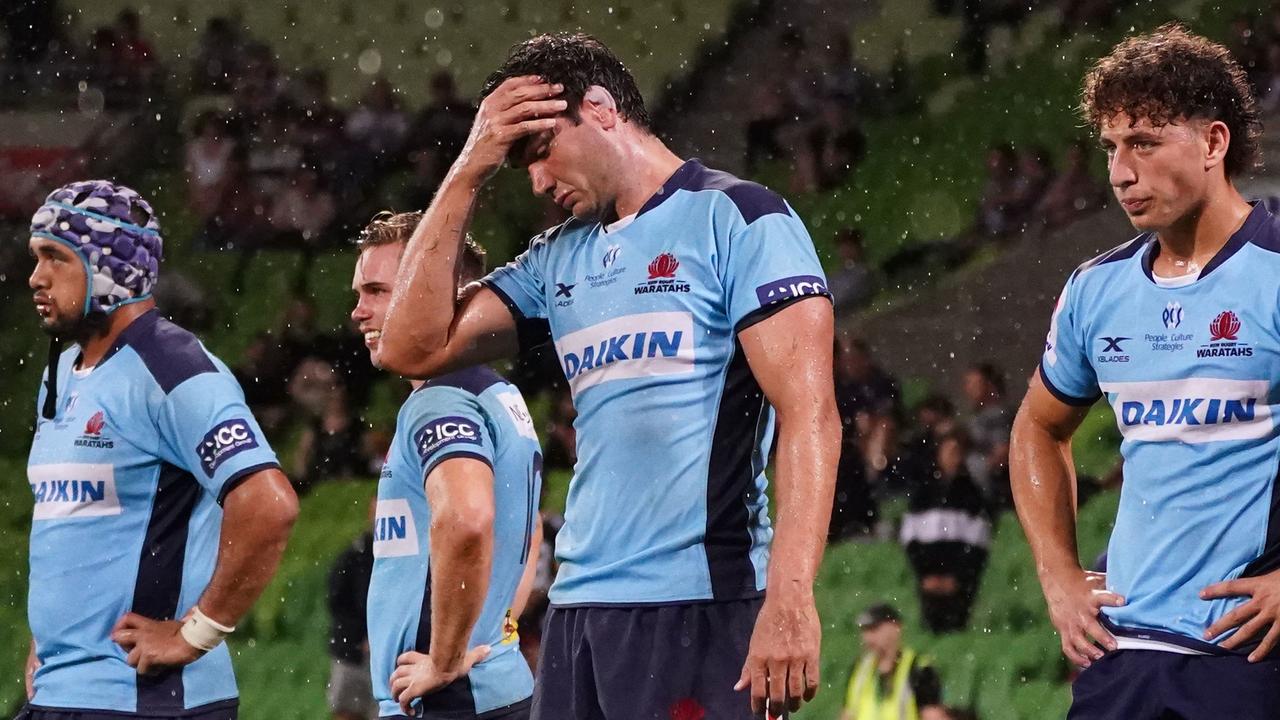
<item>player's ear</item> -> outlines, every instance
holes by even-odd
[[[1210,170],[1225,163],[1226,157],[1230,142],[1230,129],[1223,121],[1212,121],[1206,125],[1202,131],[1206,149],[1205,160],[1205,171]]]
[[[616,126],[619,120],[616,101],[608,90],[598,85],[590,85],[583,96],[582,113],[591,115],[604,129],[611,129]]]

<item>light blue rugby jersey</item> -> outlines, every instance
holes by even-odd
[[[543,461],[534,426],[520,391],[487,367],[476,367],[434,379],[411,394],[398,415],[396,433],[379,481],[374,532],[374,563],[367,606],[372,682],[381,717],[402,715],[388,684],[399,654],[412,650],[428,653],[431,629],[429,531],[432,516],[425,491],[425,478],[441,461],[469,456],[493,468],[495,507],[493,557],[488,591],[468,647],[491,645],[491,654],[465,677],[424,699],[422,717],[441,720],[475,716],[531,698],[534,682],[528,665],[519,651],[518,637],[507,629],[508,613],[528,559],[530,537],[536,522]]]
[[[1124,608],[1103,608],[1104,618],[1117,634],[1121,647],[1222,654],[1220,647],[1200,641],[1204,630],[1248,598],[1202,601],[1197,595],[1205,586],[1224,580],[1267,573],[1280,567],[1280,499],[1276,484],[1280,445],[1274,414],[1280,391],[1280,221],[1260,204],[1191,285],[1176,288],[1158,287],[1150,275],[1155,236],[1147,233],[1081,266],[1070,278],[1055,311],[1040,369],[1046,387],[1063,402],[1087,406],[1105,393],[1123,435],[1124,485],[1107,556],[1107,587],[1128,599]]]
[[[550,596],[555,605],[627,605],[757,597],[764,589],[770,530],[764,472],[773,432],[773,415],[736,340],[737,333],[800,297],[828,294],[819,261],[804,225],[779,195],[691,160],[683,164],[627,225],[608,232],[600,223],[571,220],[536,237],[526,252],[484,280],[510,307],[527,345],[530,327],[548,328],[576,406],[577,461],[555,550],[561,566]]]
[[[35,675],[33,706],[160,715],[236,703],[237,690],[228,651],[224,643],[183,669],[141,678],[125,661],[126,653],[108,637],[112,626],[130,610],[155,619],[178,619],[194,606],[214,572],[222,517],[221,501],[237,482],[260,470],[279,466],[231,373],[188,332],[162,318],[153,309],[126,327],[104,360],[86,374],[72,372],[80,349],[65,351],[58,362],[58,409],[53,421],[39,417],[28,465],[28,477],[35,499],[30,540],[29,622],[41,664]],[[42,386],[37,407],[43,407],[45,392]]]

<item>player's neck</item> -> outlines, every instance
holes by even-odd
[[[1228,241],[1244,222],[1252,208],[1231,184],[1227,183],[1221,190],[1207,199],[1196,212],[1191,213],[1173,226],[1160,230],[1158,234],[1161,254],[1170,262],[1177,260],[1193,261],[1203,267]]]
[[[156,306],[154,300],[149,299],[142,301],[128,304],[118,308],[111,313],[105,331],[77,341],[81,349],[80,369],[95,367],[102,360],[124,330],[136,320]]]
[[[620,189],[614,204],[614,209],[618,219],[636,213],[666,182],[684,162],[669,149],[655,136],[645,135],[638,141],[624,145],[621,167],[626,169],[628,180],[625,186]]]

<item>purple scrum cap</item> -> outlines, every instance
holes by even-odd
[[[57,241],[74,249],[84,262],[87,278],[85,312],[110,312],[121,305],[148,298],[157,278],[163,243],[154,210],[135,190],[106,180],[90,180],[71,183],[53,191],[32,217],[30,235]]]

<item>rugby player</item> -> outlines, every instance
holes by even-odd
[[[219,720],[237,715],[237,688],[224,638],[250,608],[276,570],[297,512],[297,499],[231,374],[193,335],[161,317],[151,296],[162,254],[161,232],[152,207],[132,189],[101,180],[73,183],[53,191],[32,218],[29,247],[36,264],[29,281],[42,328],[53,337],[28,468],[34,504],[30,543],[28,699],[23,717],[43,720],[135,717]],[[63,338],[75,344],[60,352]]]
[[[520,43],[488,81],[470,136],[406,249],[380,342],[383,366],[407,376],[428,377],[503,356],[550,337],[574,398],[578,460],[556,549],[560,569],[550,595],[532,716],[543,720],[676,717],[745,718],[797,708],[818,689],[820,626],[812,593],[831,508],[840,437],[832,380],[833,313],[821,267],[806,228],[781,197],[760,186],[675,156],[655,134],[631,73],[603,44],[587,35],[542,35]],[[506,160],[527,170],[534,192],[552,198],[574,217],[534,238],[526,252],[455,297],[457,261],[481,189]],[[765,473],[776,431],[777,528],[769,519]]]
[[[1094,65],[1083,82],[1082,111],[1106,150],[1113,193],[1140,236],[1084,264],[1071,275],[1054,312],[1040,368],[1030,385],[1013,428],[1011,470],[1017,510],[1031,546],[1050,614],[1067,658],[1085,669],[1074,684],[1071,718],[1274,718],[1280,705],[1280,623],[1280,491],[1277,487],[1280,441],[1274,410],[1280,391],[1280,222],[1262,205],[1245,202],[1234,182],[1255,164],[1260,123],[1247,77],[1225,48],[1173,25],[1127,39]],[[1081,569],[1075,537],[1075,483],[1070,440],[1091,405],[1105,394],[1123,435],[1124,485],[1103,575]]]
[[[522,720],[528,717],[534,679],[520,649],[514,625],[528,596],[529,584],[520,582],[535,566],[542,456],[532,421],[520,391],[483,365],[445,374],[427,382],[411,380],[414,389],[398,415],[395,435],[379,481],[373,546],[374,562],[367,607],[372,681],[380,717],[417,717],[432,720]],[[380,215],[362,232],[352,284],[358,302],[350,315],[363,335],[374,366],[380,365],[380,336],[401,256],[422,212]],[[460,282],[468,283],[484,275],[484,255],[477,245],[469,242],[462,253]]]

